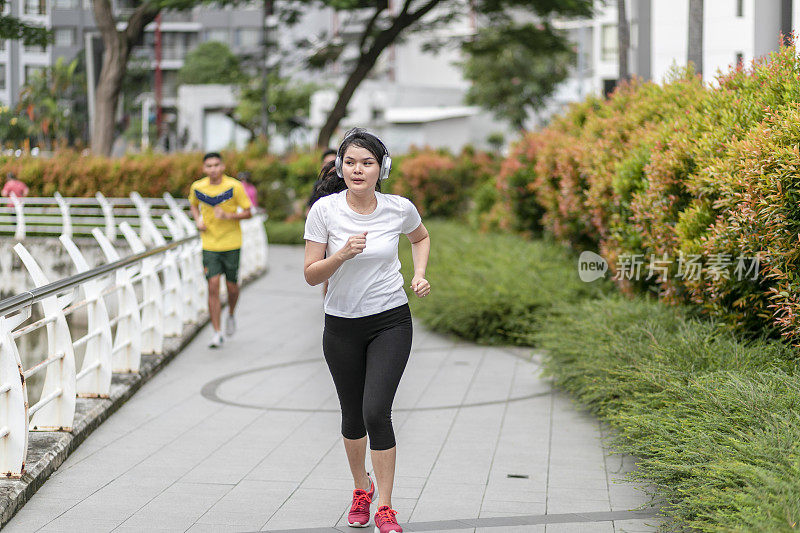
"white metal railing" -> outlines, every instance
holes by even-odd
[[[134,192],[129,199],[106,199],[99,192],[96,198],[12,198],[13,220],[4,220],[0,209],[0,231],[21,241],[30,235],[59,235],[58,240],[71,259],[77,274],[51,283],[38,261],[20,241],[13,247],[36,288],[0,301],[0,476],[17,477],[23,474],[29,431],[71,431],[75,414],[76,397],[108,398],[113,373],[139,372],[142,354],[162,353],[164,337],[181,335],[184,325],[199,321],[206,308],[206,291],[197,230],[185,210],[187,204],[166,194],[163,199],[143,198]],[[263,214],[242,221],[243,241],[239,276],[244,280],[266,267],[268,249]],[[17,339],[46,327],[47,349],[30,368],[24,368]],[[108,263],[92,269],[80,248],[73,239],[73,235],[93,237]],[[43,370],[45,374],[41,397],[29,407],[26,380]],[[65,317],[85,307],[87,317],[86,334],[76,338]],[[120,232],[133,254],[121,259],[116,237]],[[83,349],[84,357],[80,370],[76,369],[75,348]],[[42,318],[31,323],[33,305],[41,306]]]
[[[52,197],[28,197],[19,199],[13,196],[0,202],[0,235],[13,235],[19,240],[32,236],[50,236],[64,234],[71,236],[91,237],[92,231],[95,227],[102,227],[110,240],[115,240],[118,235],[117,228],[121,222],[126,221],[134,228],[138,230],[144,225],[149,226],[142,237],[147,244],[151,246],[152,228],[168,235],[168,230],[161,218],[162,214],[177,215],[171,206],[176,205],[184,213],[189,204],[185,199],[175,200],[166,192],[163,198],[143,198],[137,193],[133,193],[127,198],[107,198],[99,192],[92,198],[65,198],[57,193]],[[180,219],[179,224],[183,225],[184,221]]]

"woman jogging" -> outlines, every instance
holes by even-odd
[[[378,492],[378,507],[374,517],[375,531],[381,533],[402,532],[391,504],[396,455],[396,444],[391,419],[392,402],[410,354],[412,338],[412,324],[397,252],[400,233],[405,234],[412,243],[414,274],[410,287],[419,298],[430,294],[430,285],[424,276],[430,248],[429,236],[414,205],[404,197],[380,193],[380,181],[388,176],[392,160],[381,140],[359,127],[347,133],[338,151],[335,166],[339,178],[344,180],[346,189],[319,199],[311,208],[305,226],[305,279],[311,286],[330,280],[324,304],[325,316],[323,351],[337,391],[342,413],[342,436],[355,487],[348,522],[352,527],[366,527],[370,520],[370,505],[374,497],[375,485],[364,467],[368,437]]]

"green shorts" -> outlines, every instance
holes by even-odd
[[[238,278],[238,274],[240,258],[240,249],[225,251],[214,251],[202,250],[202,256],[203,266],[206,279],[223,274],[224,274],[227,282],[237,283]]]

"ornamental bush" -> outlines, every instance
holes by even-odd
[[[404,196],[413,201],[423,216],[464,218],[473,206],[473,197],[476,189],[493,179],[499,165],[497,158],[490,154],[467,147],[457,157],[444,150],[422,149],[413,149],[402,157],[393,158],[393,169],[384,191]]]
[[[57,191],[66,197],[89,197],[99,191],[108,197],[122,197],[136,191],[146,197],[155,197],[167,192],[176,197],[186,197],[192,182],[202,176],[202,153],[157,154],[153,153],[134,154],[119,158],[109,158],[81,154],[75,151],[64,150],[49,158],[25,156],[0,158],[0,173],[13,172],[30,187],[30,196],[51,196]],[[258,190],[259,206],[266,208],[271,218],[282,220],[295,212],[294,200],[297,195],[296,190],[304,191],[317,178],[319,155],[314,153],[289,155],[283,160],[268,154],[260,147],[252,146],[241,152],[227,151],[222,153],[227,173],[235,177],[239,171],[249,171]],[[310,160],[316,161],[312,166]]]
[[[628,292],[650,292],[671,303],[690,302],[732,327],[755,335],[778,331],[800,344],[800,302],[796,260],[800,236],[796,185],[799,160],[795,158],[800,137],[796,136],[800,90],[800,61],[792,44],[750,65],[719,75],[715,84],[705,85],[690,71],[675,71],[663,85],[635,80],[618,88],[606,101],[592,97],[570,108],[543,130],[524,137],[503,163],[496,183],[501,212],[512,219],[496,226],[531,232],[542,230],[576,249],[595,249],[609,261],[612,271],[628,258],[640,256],[644,262],[639,280],[617,279],[618,286]],[[703,265],[700,276],[678,276],[679,258],[701,256]],[[668,275],[662,279],[646,275],[649,258],[668,262]],[[757,265],[751,258],[757,253],[763,258]]]

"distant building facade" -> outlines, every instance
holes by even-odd
[[[53,31],[54,42],[45,48],[25,46],[18,42],[0,40],[0,104],[14,106],[17,102],[20,89],[31,74],[52,65],[60,56],[70,61],[85,51],[87,35],[98,35],[90,0],[7,0],[4,11],[25,21],[44,26]],[[164,106],[174,106],[177,93],[177,72],[181,67],[187,54],[200,43],[207,41],[220,41],[230,46],[234,53],[243,55],[260,53],[262,10],[259,3],[250,3],[231,8],[198,7],[185,12],[164,12],[161,22]],[[153,72],[155,68],[154,40],[155,22],[146,28],[143,44],[132,51],[132,57],[142,59]],[[115,13],[124,15],[134,10],[128,2],[112,1]]]
[[[800,3],[796,0],[705,0],[703,23],[703,78],[711,83],[719,71],[726,71],[737,63],[746,64],[779,48],[780,34],[787,35],[800,28]],[[689,0],[627,0],[626,7],[630,31],[629,68],[630,74],[662,83],[674,66],[686,66],[687,59]],[[590,20],[558,20],[556,25],[566,31],[578,54],[577,65],[569,79],[562,85],[554,97],[550,112],[567,103],[583,99],[587,94],[605,94],[616,86],[618,76],[617,1],[610,0],[605,2],[595,2],[596,16]]]

